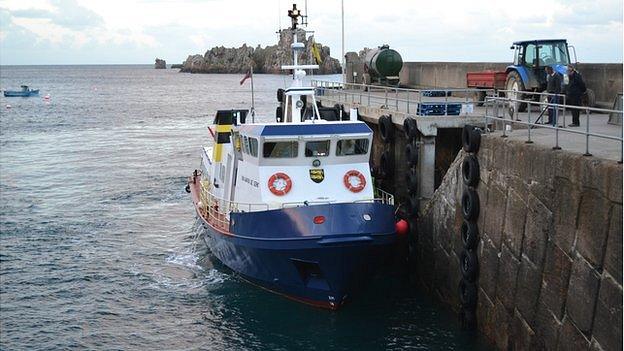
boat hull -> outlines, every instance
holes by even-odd
[[[39,90],[33,90],[29,91],[4,91],[3,93],[5,97],[25,97],[34,96],[39,94]]]
[[[391,257],[396,239],[392,206],[378,203],[351,203],[320,205],[255,212],[232,214],[229,232],[212,225],[198,213],[203,226],[203,238],[211,252],[226,266],[256,285],[300,302],[329,309],[337,309],[351,296]],[[312,221],[323,213],[327,221],[318,225]],[[365,213],[369,218],[368,222],[362,218]]]

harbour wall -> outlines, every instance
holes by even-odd
[[[622,165],[612,161],[598,159],[517,141],[484,135],[477,154],[481,177],[476,188],[480,205],[480,212],[477,222],[480,240],[476,249],[478,264],[476,319],[478,329],[500,349],[622,350]],[[460,151],[429,202],[419,216],[417,231],[411,233],[419,280],[431,293],[456,310],[460,309],[458,285],[462,277],[459,258],[463,249],[460,231],[462,216],[460,200],[464,188],[461,171],[461,162],[466,153]]]
[[[504,71],[510,63],[482,62],[405,62],[400,73],[401,84],[416,87],[443,88],[466,88],[466,72],[490,70]],[[588,87],[593,90],[596,96],[596,101],[602,106],[611,107],[617,94],[622,93],[623,79],[623,64],[599,63],[579,63],[576,68],[582,75]]]

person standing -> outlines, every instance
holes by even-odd
[[[552,95],[548,95],[548,104],[559,104],[559,98],[558,94],[561,94],[562,77],[559,73],[554,71],[554,69],[550,66],[546,66],[545,69],[547,76],[547,93]],[[557,123],[557,117],[558,107],[549,105],[548,110],[548,120],[546,123],[555,126]]]
[[[581,105],[581,99],[582,95],[587,91],[586,86],[583,80],[581,75],[577,72],[572,64],[567,64],[567,73],[569,78],[569,82],[566,86],[566,105],[579,106]],[[576,108],[572,108],[572,124],[568,125],[571,127],[578,127],[580,124],[579,118],[580,110]]]

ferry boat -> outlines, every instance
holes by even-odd
[[[297,40],[297,25],[300,14],[295,6],[289,12],[292,22],[294,64],[281,67],[293,71],[292,87],[277,92],[281,105],[275,123],[246,123],[248,110],[219,110],[214,119],[213,144],[201,148],[201,166],[189,179],[187,188],[203,228],[202,237],[213,254],[224,264],[244,279],[263,288],[303,303],[330,309],[337,309],[362,286],[392,253],[396,241],[394,200],[392,195],[374,187],[369,164],[373,133],[367,125],[353,117],[348,120],[322,119],[315,98],[315,88],[304,85],[305,69],[317,69],[318,65],[299,65],[297,55],[305,46]]]

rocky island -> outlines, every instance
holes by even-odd
[[[156,58],[155,61],[155,69],[166,69],[166,61],[158,58]]]
[[[181,72],[198,73],[244,73],[252,66],[255,73],[266,73],[277,74],[282,73],[281,66],[292,61],[292,52],[290,47],[293,38],[291,32],[287,30],[281,30],[279,44],[262,48],[259,44],[256,48],[244,44],[238,48],[213,47],[203,55],[190,55],[182,65]],[[305,49],[299,57],[300,62],[304,64],[319,64],[318,74],[333,74],[342,72],[339,60],[331,57],[329,47],[316,43],[313,36],[306,38],[304,33],[299,33],[299,41],[304,43]],[[320,57],[320,62],[316,62],[313,49],[315,45]]]

